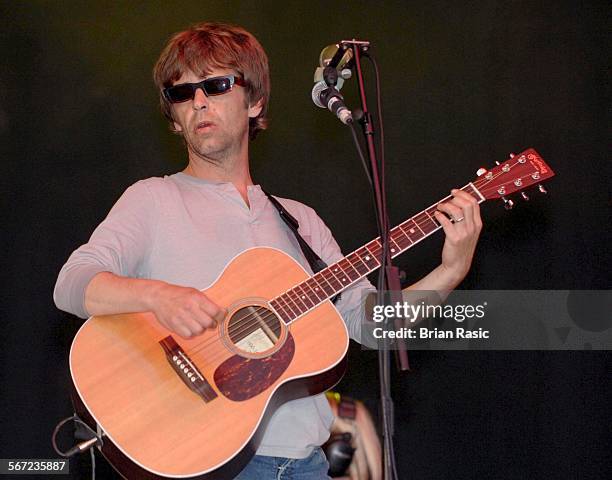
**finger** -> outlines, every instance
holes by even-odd
[[[201,306],[200,305],[198,312],[197,318],[197,322],[205,329],[212,329],[216,328],[218,323],[216,319],[210,315],[208,311]]]
[[[449,204],[458,208],[462,211],[458,217],[455,212],[453,215],[457,223],[463,222],[465,227],[468,231],[473,229],[475,224],[474,219],[474,215],[473,211],[474,207],[474,202],[469,198],[465,198],[465,192],[460,192],[464,194],[457,197],[453,197],[451,201],[448,202]],[[458,192],[457,190],[453,190],[452,193]]]
[[[196,336],[202,334],[206,328],[206,326],[202,324],[200,317],[196,312],[192,311],[187,314],[183,316],[179,319],[177,323],[188,330],[190,337]]]
[[[479,205],[477,199],[468,193],[464,191],[458,189],[454,189],[450,192],[457,200],[461,202],[461,208],[465,210],[466,216],[469,214],[469,217],[473,224],[477,226],[482,223],[480,218]]]
[[[201,334],[207,328],[211,326],[214,322],[200,307],[201,300],[199,297],[201,293],[197,290],[193,289],[184,300],[179,308],[175,312],[172,317],[172,321],[176,328],[181,327],[189,331],[190,336],[196,336]]]
[[[192,325],[192,324],[188,322],[182,321],[175,321],[172,330],[182,337],[182,338],[189,339],[198,334],[202,329],[196,324]]]
[[[220,308],[217,304],[213,302],[204,294],[200,292],[200,297],[198,302],[200,310],[205,314],[208,320],[207,328],[212,328],[216,326],[218,322],[221,322],[225,316],[225,310]]]
[[[474,219],[474,207],[477,203],[475,198],[465,192],[460,190],[454,189],[450,191],[454,195],[453,200],[453,204],[459,206],[463,211],[463,215],[466,220],[469,220],[469,223],[473,223]]]
[[[163,312],[156,312],[155,315],[159,324],[163,326],[166,329],[177,334],[186,339],[191,338],[192,332],[189,324],[184,321],[178,314],[166,316]]]
[[[452,188],[451,193],[455,198],[461,198],[470,202],[474,201],[476,203],[476,199],[470,194],[460,189],[453,189]]]
[[[457,205],[452,200],[438,205],[438,210],[445,213],[450,216],[452,220],[456,223],[461,221],[465,216],[463,211],[461,207]]]
[[[453,224],[448,218],[448,217],[441,212],[437,210],[434,214],[434,215],[437,220],[441,225],[447,237],[451,236],[454,234],[453,229]]]
[[[180,336],[185,339],[190,339],[192,336],[191,331],[186,327],[182,325],[174,329],[174,332],[178,334]]]
[[[479,230],[481,229],[483,224],[482,221],[480,211],[480,206],[478,202],[474,205],[473,211],[474,223],[477,229]]]

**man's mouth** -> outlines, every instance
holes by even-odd
[[[201,121],[203,122],[199,122],[196,126],[196,131],[208,130],[209,129],[214,126],[214,123],[213,122],[205,121]]]

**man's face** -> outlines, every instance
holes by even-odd
[[[257,116],[261,110],[261,105],[248,106],[246,89],[235,84],[231,90],[223,94],[207,97],[201,88],[197,90],[193,99],[172,105],[175,129],[182,133],[187,144],[190,155],[195,155],[203,160],[221,164],[225,158],[239,154],[248,140],[249,118]],[[200,77],[190,71],[185,72],[174,84],[189,83],[195,83],[208,78],[236,73],[225,69],[214,69],[204,77]]]

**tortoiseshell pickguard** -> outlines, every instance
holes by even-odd
[[[294,355],[295,345],[292,337],[290,333],[281,349],[265,358],[245,358],[239,355],[234,355],[222,363],[216,370],[214,374],[214,380],[217,387],[224,396],[233,401],[243,401],[252,398],[265,390],[277,380],[288,367]]]

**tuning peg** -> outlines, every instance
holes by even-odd
[[[497,165],[500,165],[500,162],[499,161],[495,161],[496,166]]]
[[[515,154],[514,153],[510,153],[509,155],[509,159],[510,159],[514,158]]]
[[[506,210],[510,210],[513,208],[514,204],[514,202],[510,199],[505,198],[507,197],[502,196],[501,198],[504,203],[504,207]]]
[[[478,177],[479,177],[483,175],[487,172],[487,169],[483,167],[482,167],[478,169],[476,173]]]
[[[521,192],[521,196],[525,201],[529,201],[529,197],[525,192]]]
[[[538,188],[539,190],[542,194],[546,194],[548,193],[544,186],[542,184],[538,184]]]

